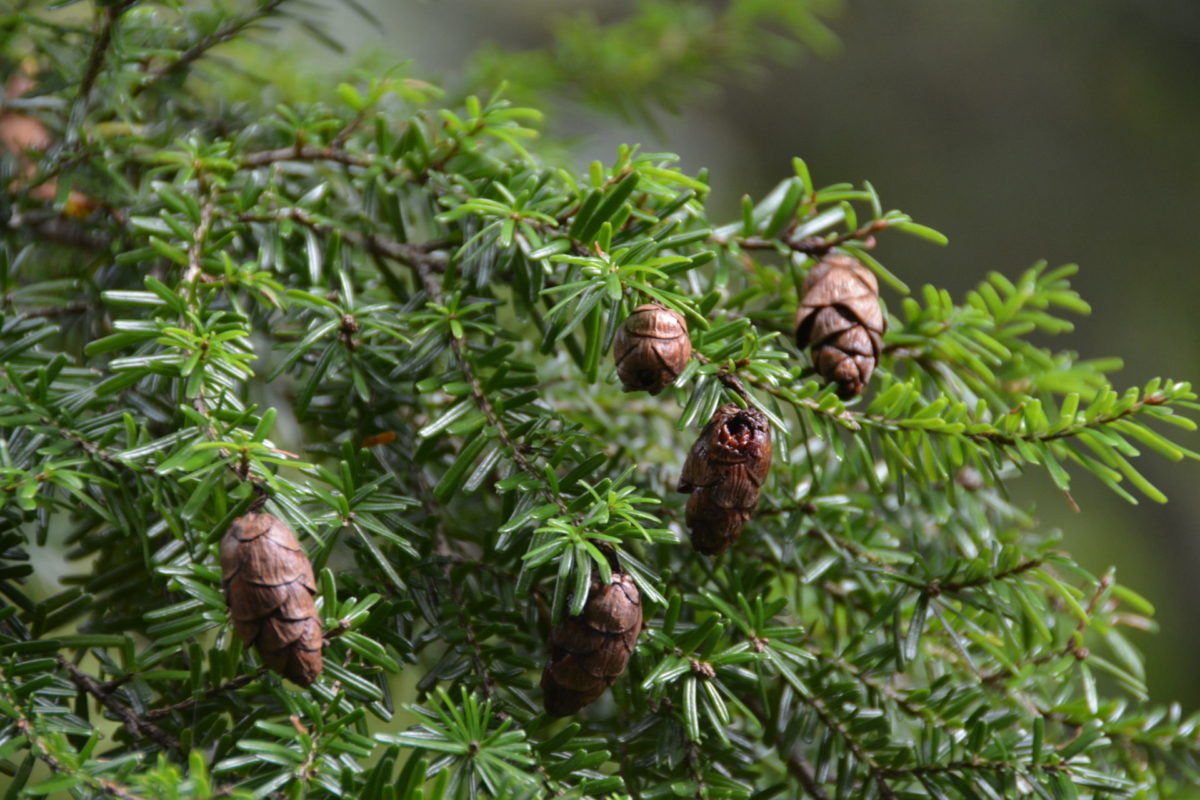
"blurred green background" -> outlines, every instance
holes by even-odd
[[[660,116],[658,127],[620,123],[567,104],[554,110],[553,125],[571,135],[577,163],[611,158],[617,143],[628,141],[681,154],[686,169],[711,168],[717,206],[733,218],[742,193],[760,196],[789,171],[792,155],[805,157],[819,182],[871,180],[886,202],[949,234],[951,245],[943,250],[886,233],[877,252],[914,287],[929,281],[960,295],[992,269],[1012,275],[1038,260],[1081,263],[1077,287],[1094,308],[1067,341],[1049,343],[1091,357],[1120,356],[1126,367],[1113,378],[1122,387],[1162,375],[1200,382],[1200,276],[1196,270],[1200,206],[1200,3],[1195,0],[848,0],[829,19],[842,44],[839,52],[766,68],[754,76],[736,75],[689,102],[681,116]],[[1172,464],[1152,455],[1139,465],[1172,499],[1166,506],[1130,506],[1085,475],[1074,486],[1080,514],[1039,475],[1019,482],[1016,491],[1034,505],[1045,528],[1064,528],[1067,546],[1095,573],[1115,564],[1120,581],[1144,593],[1157,606],[1160,634],[1136,637],[1147,653],[1151,693],[1156,700],[1179,699],[1187,711],[1200,706],[1200,687],[1191,663],[1200,653],[1200,631],[1194,610],[1200,562],[1200,463]],[[618,17],[631,4],[609,0],[443,0],[427,3],[374,0],[366,3],[383,24],[371,25],[343,10],[329,14],[330,33],[347,45],[351,58],[376,49],[383,64],[412,60],[411,73],[460,86],[465,59],[484,42],[520,50],[546,43],[554,16],[588,9],[602,20]],[[1200,451],[1200,433],[1180,440]]]

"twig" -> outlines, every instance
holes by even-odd
[[[808,760],[802,755],[798,749],[793,749],[784,761],[788,770],[796,779],[806,793],[816,800],[829,800],[829,796],[821,785],[816,781],[814,769]]]
[[[64,438],[75,443],[90,456],[107,464],[125,469],[139,474],[150,475],[156,474],[153,466],[138,466],[120,458],[115,454],[74,431],[57,420],[39,412],[37,417],[41,423],[55,429]],[[20,383],[9,378],[6,388],[19,394],[29,405],[30,409],[44,410],[24,389]]]
[[[863,748],[840,721],[833,715],[821,700],[814,695],[797,693],[797,697],[814,711],[828,729],[838,734],[858,761],[865,765],[878,786],[881,796],[887,800],[899,800],[885,779],[885,772]],[[743,701],[752,712],[761,719],[766,716],[765,710],[757,698],[748,698]],[[776,731],[775,747],[778,751],[782,745]],[[789,771],[793,770],[789,753],[788,759]],[[813,794],[813,797],[827,800],[820,795]],[[823,792],[818,785],[817,790]]]
[[[84,313],[99,308],[97,304],[87,301],[72,301],[62,306],[45,306],[19,310],[19,314],[27,318],[53,318]]]
[[[909,701],[893,686],[889,683],[883,683],[875,680],[865,671],[840,656],[822,651],[806,645],[805,649],[817,659],[834,666],[852,676],[868,690],[886,697],[893,702],[904,712],[915,719],[926,721],[935,714],[930,710],[925,710]],[[947,727],[950,723],[940,720]]]
[[[70,769],[51,754],[45,744],[37,737],[37,733],[29,719],[22,717],[17,721],[17,727],[30,743],[31,749],[36,749],[36,755],[55,773],[84,778],[84,782],[90,782],[105,795],[123,800],[144,800],[141,796],[133,793],[116,783],[81,771],[77,772]]]
[[[817,508],[812,502],[800,502],[792,504],[784,505],[758,510],[754,513],[756,517],[761,517],[779,515],[789,515],[797,512],[802,514],[813,515],[817,514]]]
[[[1043,560],[1039,558],[1032,558],[1018,564],[1011,568],[994,574],[981,576],[970,580],[941,582],[935,580],[931,582],[927,588],[928,593],[934,596],[943,592],[960,592],[967,589],[979,587],[993,582],[1000,581],[1039,567],[1043,564]]]
[[[691,777],[694,784],[697,798],[708,798],[708,787],[702,770],[700,766],[699,749],[696,743],[685,730],[686,744],[686,760]]]
[[[1061,657],[1070,655],[1081,661],[1086,660],[1090,655],[1089,649],[1081,644],[1081,638],[1094,615],[1100,599],[1113,583],[1114,575],[1110,569],[1099,581],[1086,609],[1084,619],[1080,619],[1065,645],[1060,649],[1045,653],[1024,662],[1023,666],[1037,666]],[[1014,668],[1005,667],[980,677],[982,684],[990,686],[1014,673]]]
[[[262,498],[269,494],[264,479],[250,472],[250,463],[244,458],[245,450],[243,450],[243,458],[236,462],[232,460],[233,454],[226,448],[220,447],[217,452],[222,459],[230,459],[226,466],[240,480],[250,483]],[[210,415],[202,393],[192,398],[192,406],[207,422],[204,432],[210,441],[219,441],[219,436],[214,423]]]
[[[855,758],[865,766],[878,788],[881,796],[886,800],[899,800],[887,781],[885,771],[854,737],[841,721],[837,719],[821,700],[814,695],[805,695],[797,692],[799,699],[814,711],[828,729],[836,733],[844,742]]]
[[[489,699],[493,698],[495,681],[483,657],[482,652],[471,616],[467,613],[461,586],[459,582],[450,577],[451,594],[455,604],[457,616],[464,630],[466,643],[470,649],[473,666],[479,677],[483,681],[482,688],[485,697]]]
[[[862,225],[856,230],[844,233],[829,240],[818,237],[808,237],[797,240],[785,238],[784,242],[794,250],[812,256],[820,256],[837,247],[849,241],[860,240],[865,242],[868,248],[873,246],[872,234],[887,229],[890,223],[885,219],[876,219]]]
[[[812,397],[798,398],[783,389],[753,376],[746,376],[746,382],[789,403],[795,407],[802,407],[813,413],[835,420],[851,431],[860,431],[865,426],[893,432],[906,432],[918,431],[932,435],[953,436],[980,443],[1009,447],[1015,447],[1018,441],[1027,442],[1048,442],[1075,437],[1085,431],[1101,428],[1112,423],[1139,413],[1147,406],[1162,406],[1168,403],[1167,397],[1157,394],[1146,396],[1122,411],[1084,421],[1055,432],[1021,435],[1009,435],[998,430],[972,431],[955,430],[950,432],[939,428],[905,428],[900,420],[843,409],[839,412],[822,406],[820,402]]]
[[[120,16],[138,1],[136,0],[120,0],[122,1],[103,10],[104,20],[89,55],[77,97],[79,102],[86,103],[93,87],[101,71],[111,43],[113,29]]]
[[[749,406],[753,406],[749,394],[740,378],[723,363],[715,374],[716,378],[724,385],[740,396]],[[698,351],[694,351],[693,356],[700,364],[708,364],[713,363],[708,357]]]
[[[43,306],[39,308],[23,308],[20,314],[24,317],[69,317],[73,314],[81,314],[96,307],[86,300],[73,300],[64,306]]]
[[[296,146],[248,153],[241,160],[243,167],[258,167],[280,162],[325,160],[350,166],[366,168],[377,165],[373,160],[348,152],[336,144],[325,147],[318,147],[310,145],[302,145],[298,143]]]
[[[142,719],[131,709],[118,701],[110,694],[104,691],[98,682],[64,657],[58,656],[58,662],[67,672],[73,681],[78,687],[94,697],[106,708],[118,717],[132,734],[139,737],[148,737],[166,749],[178,750],[182,747],[179,741],[154,724]]]
[[[51,241],[91,252],[107,250],[112,243],[108,238],[96,235],[81,225],[63,217],[60,213],[51,211],[39,212],[28,212],[14,213],[8,223],[8,229],[15,230],[21,228],[28,228],[33,230],[38,238]]]
[[[439,305],[445,305],[445,295],[435,273],[444,266],[444,259],[433,252],[447,245],[441,241],[418,244],[402,242],[372,234],[338,230],[339,234],[352,243],[362,246],[375,255],[401,263],[413,270],[430,300]],[[515,441],[487,396],[466,355],[465,339],[452,335],[450,341],[459,367],[471,388],[472,399],[488,421],[496,430],[501,441],[512,453],[513,461],[524,471],[542,482],[543,476],[526,456],[521,445]],[[326,234],[335,232],[331,227],[300,209],[289,208],[272,215],[244,213],[238,216],[241,221],[268,222],[291,219],[319,233]],[[568,511],[566,502],[542,484],[541,493],[564,513]]]
[[[734,374],[723,368],[716,373],[716,376],[720,382],[740,396],[749,406],[753,407],[749,394],[741,380]]]
[[[558,506],[564,514],[568,512],[568,507],[565,501],[542,483],[543,476],[526,457],[520,446],[514,440],[488,398],[466,355],[465,341],[462,337],[456,336],[452,333],[450,342],[454,351],[459,367],[471,388],[471,394],[476,405],[496,431],[503,444],[512,451],[514,462],[525,472],[538,479],[543,495]],[[445,305],[445,298],[441,286],[424,259],[415,259],[409,262],[419,277],[427,293],[432,301],[440,305]]]
[[[922,775],[932,775],[956,772],[987,771],[1009,771],[1023,774],[1026,767],[1020,763],[997,761],[956,761],[943,764],[931,764],[900,768],[880,768],[880,773],[888,777],[899,778]],[[1065,761],[1037,763],[1037,768],[1049,771],[1057,771],[1070,772],[1070,764]]]
[[[135,96],[150,86],[169,76],[186,69],[190,64],[204,56],[209,50],[234,38],[246,28],[263,18],[270,15],[287,0],[269,0],[244,17],[232,20],[217,30],[203,38],[181,54],[176,60],[149,73],[131,92]]]
[[[167,706],[148,710],[144,715],[146,720],[156,720],[178,711],[186,710],[195,706],[202,702],[224,695],[243,687],[258,679],[267,671],[267,667],[260,667],[256,672],[239,676],[221,685],[207,690],[203,696],[183,701]]]
[[[538,479],[543,495],[558,506],[564,514],[569,511],[566,502],[542,483],[543,474],[535,468],[522,451],[521,446],[514,440],[492,405],[466,356],[464,342],[460,337],[452,337],[451,342],[460,368],[471,387],[471,392],[474,402],[487,419],[490,425],[495,427],[503,444],[512,451],[514,461],[522,470]]]
[[[398,262],[416,271],[416,265],[419,261],[423,268],[432,272],[440,271],[444,266],[444,258],[435,252],[449,245],[444,241],[435,241],[420,243],[401,242],[374,234],[364,234],[351,230],[336,229],[298,208],[286,208],[270,214],[246,212],[238,215],[238,221],[269,223],[287,220],[294,221],[321,235],[337,234],[350,243],[363,248],[375,255]]]
[[[203,271],[201,262],[206,241],[212,226],[215,214],[215,207],[213,192],[201,174],[198,178],[200,193],[203,198],[200,209],[200,222],[193,232],[192,241],[187,251],[188,266],[183,278],[183,284],[190,287],[194,299],[196,285]]]
[[[49,746],[41,739],[40,734],[33,720],[24,713],[24,696],[18,696],[4,674],[0,664],[0,691],[16,713],[16,727],[27,740],[30,751],[55,773],[70,775],[77,778],[83,783],[91,785],[105,795],[123,800],[144,800],[141,796],[134,794],[119,784],[97,776],[83,770],[75,770],[64,764],[52,754]]]
[[[723,238],[714,236],[707,240],[723,247],[735,242],[742,250],[776,250],[781,245],[800,253],[815,256],[823,255],[832,249],[850,241],[861,240],[868,240],[871,235],[889,227],[890,223],[883,219],[876,219],[864,224],[855,230],[847,232],[827,240],[820,237],[807,237],[799,239],[792,239],[786,234],[777,239],[770,239],[757,236]]]
[[[399,178],[415,184],[427,183],[433,173],[442,169],[446,164],[461,149],[461,138],[442,139],[436,146],[442,151],[417,172],[403,165],[347,151],[344,146],[350,133],[361,124],[366,114],[365,110],[360,112],[325,146],[308,145],[298,141],[293,146],[253,152],[245,155],[241,161],[242,168],[252,168],[290,161],[326,161],[363,169],[378,168],[391,178]],[[471,136],[479,132],[483,123],[481,122],[462,135]],[[546,229],[538,223],[529,221],[545,235]]]
[[[786,748],[780,733],[772,722],[772,744],[788,771],[797,781],[812,800],[830,800],[829,795],[817,780],[811,764],[797,748]],[[764,721],[768,716],[762,704],[756,697],[749,696],[742,699],[746,706],[754,715],[766,731],[768,727]]]

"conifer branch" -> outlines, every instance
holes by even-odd
[[[885,206],[870,184],[816,183],[803,160],[735,220],[715,218],[711,177],[632,146],[576,172],[539,139],[541,111],[514,105],[502,94],[447,103],[421,79],[362,71],[297,91],[314,101],[267,104],[218,69],[204,92],[188,75],[206,58],[285,13],[285,0],[136,16],[124,0],[71,23],[35,0],[5,30],[15,51],[36,60],[39,94],[7,109],[64,133],[14,188],[13,215],[0,228],[0,712],[0,741],[17,794],[64,791],[137,800],[140,790],[187,796],[262,793],[412,794],[427,783],[493,792],[516,786],[557,796],[766,793],[786,788],[812,800],[850,791],[890,800],[908,792],[953,795],[964,785],[1051,795],[1067,782],[1122,798],[1200,782],[1200,721],[1146,701],[1145,667],[1119,626],[1152,627],[1150,605],[1107,575],[1093,579],[1004,490],[1010,477],[1037,465],[1065,492],[1077,471],[1162,499],[1132,463],[1147,449],[1178,461],[1200,457],[1159,430],[1194,427],[1196,396],[1185,382],[1157,380],[1121,393],[1108,377],[1114,363],[1041,348],[1036,336],[1069,332],[1068,315],[1089,310],[1069,284],[1073,268],[1035,265],[1011,278],[991,273],[960,301],[935,288],[888,300],[890,332],[876,282],[906,295],[892,233],[941,242],[942,235]],[[303,659],[325,670],[304,685],[271,679],[230,640],[231,602],[216,555],[237,514],[259,509],[269,487],[279,521],[302,532],[314,579],[296,594],[313,625]],[[633,104],[656,94],[623,67],[711,74],[712,52],[687,52],[675,63],[658,46],[721,30],[720,59],[751,45],[765,28],[803,40],[808,0],[730,0],[727,14],[632,14],[629,22],[564,25],[569,51]],[[721,555],[703,556],[678,539],[710,523],[746,532]],[[38,558],[62,552],[61,588],[33,591]],[[836,257],[846,286],[797,286],[810,258],[829,275]],[[281,49],[253,76],[271,83],[306,48]],[[677,487],[704,460],[713,472],[699,504]],[[86,191],[94,206],[55,208],[50,182]],[[821,308],[824,334],[797,334],[798,308]],[[727,428],[709,421],[728,402],[756,408]],[[774,461],[739,462],[751,441],[761,457],[768,423]],[[102,754],[89,744],[113,723],[121,733]],[[114,679],[102,682],[78,660],[85,651]],[[534,57],[534,70],[561,76],[561,64]],[[619,393],[642,379],[659,394]],[[603,714],[577,713],[607,692]],[[544,668],[544,693],[529,685],[530,672]]]
[[[195,298],[196,286],[203,273],[202,260],[206,243],[216,214],[216,206],[213,196],[213,189],[201,173],[197,179],[199,191],[201,196],[199,225],[193,230],[192,241],[187,250],[187,267],[182,280],[185,285],[189,286],[193,302]]]
[[[973,772],[1011,772],[1025,777],[1031,767],[1035,766],[1040,770],[1051,772],[1062,772],[1070,774],[1072,766],[1066,761],[1052,761],[1040,762],[1035,765],[1027,765],[1016,762],[978,760],[980,761],[958,761],[941,764],[928,764],[899,768],[880,768],[880,774],[889,778],[899,779],[924,775],[935,775],[951,773],[966,774]]]
[[[1002,581],[1006,579],[1040,567],[1045,562],[1040,558],[1030,558],[1015,566],[990,575],[984,575],[973,579],[958,581],[948,581],[944,582],[936,580],[929,582],[925,591],[933,597],[943,592],[957,593],[969,589],[981,587],[990,583]]]
[[[473,400],[510,452],[514,461],[524,472],[537,479],[543,495],[551,502],[556,504],[564,514],[568,512],[567,504],[560,496],[552,492],[545,485],[542,474],[526,456],[520,444],[516,442],[490,401],[470,362],[465,339],[450,331],[450,342],[460,369],[470,386]],[[422,258],[414,258],[408,262],[416,271],[427,294],[433,302],[444,306],[446,299],[440,283],[433,273],[427,261]]]
[[[231,19],[215,31],[203,37],[181,53],[172,61],[146,74],[142,81],[133,88],[132,92],[135,96],[163,79],[187,70],[190,65],[204,56],[214,47],[234,40],[248,28],[264,18],[271,15],[288,0],[262,0],[260,6],[252,12],[241,17]]]
[[[770,728],[772,746],[788,771],[796,780],[807,795],[813,800],[830,800],[830,796],[816,779],[815,772],[811,764],[798,747],[787,745],[780,731],[776,729],[773,720],[769,718],[763,705],[757,697],[749,696],[742,700],[764,728]]]
[[[152,465],[139,466],[121,458],[115,453],[97,444],[59,420],[49,416],[45,413],[47,409],[26,392],[22,382],[13,379],[10,373],[7,384],[9,388],[22,398],[26,407],[38,411],[37,417],[41,423],[56,430],[62,437],[74,443],[88,455],[98,461],[119,469],[127,470],[140,475],[155,475],[156,473]],[[5,367],[6,373],[11,368]]]
[[[142,796],[134,793],[116,782],[95,776],[88,775],[81,771],[72,769],[53,755],[50,749],[38,735],[31,722],[25,716],[17,720],[17,727],[30,742],[37,755],[55,774],[68,775],[78,779],[81,783],[90,784],[104,795],[122,800],[146,800]]]
[[[9,682],[2,665],[0,665],[0,691],[8,705],[16,714],[16,728],[27,740],[33,753],[54,773],[73,777],[80,783],[90,785],[103,794],[121,800],[146,800],[116,782],[90,774],[84,770],[74,768],[65,763],[56,756],[52,747],[45,740],[34,719],[26,709],[22,697]]]
[[[349,152],[337,145],[321,146],[298,144],[293,147],[287,147],[249,153],[242,157],[241,163],[244,167],[253,168],[284,162],[299,161],[326,161],[365,169],[380,165],[378,160]]]
[[[102,8],[100,12],[102,16],[101,27],[92,45],[80,83],[77,100],[86,104],[92,89],[102,69],[112,41],[113,29],[122,15],[135,4],[138,0],[120,0],[116,3]]]
[[[176,712],[189,710],[201,703],[226,695],[262,678],[267,672],[267,667],[260,667],[256,672],[244,674],[230,680],[220,685],[206,690],[200,698],[193,698],[162,707],[147,710],[144,716],[146,720],[153,721],[170,715]]]
[[[812,800],[830,800],[830,796],[816,780],[813,768],[809,761],[803,756],[799,750],[793,748],[788,754],[785,761],[788,770]]]
[[[152,723],[142,719],[131,709],[120,702],[108,692],[93,678],[64,657],[58,656],[58,663],[68,674],[73,682],[80,688],[92,696],[119,719],[129,732],[136,737],[145,737],[151,739],[164,748],[175,750],[179,750],[181,746],[179,741]]]
[[[876,760],[841,721],[833,714],[822,700],[812,694],[796,693],[800,700],[814,711],[825,727],[839,737],[856,760],[864,766],[879,790],[880,796],[887,800],[898,800],[897,796],[887,780],[888,776],[885,769],[878,764]]]

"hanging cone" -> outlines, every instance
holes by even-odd
[[[653,395],[672,384],[687,364],[692,352],[691,344],[685,319],[680,313],[659,304],[644,304],[635,309],[623,322],[614,339],[613,353],[620,379],[626,391],[644,390]]]
[[[255,646],[267,667],[302,686],[311,685],[322,671],[323,637],[314,601],[316,586],[310,561],[291,530],[271,514],[250,513],[233,521],[221,542],[220,558],[227,603],[236,632],[244,644]]]
[[[678,487],[679,492],[691,493],[686,510],[686,519],[694,548],[704,555],[716,555],[726,550],[740,535],[744,524],[752,514],[771,463],[772,447],[768,422],[763,414],[754,408],[742,409],[731,403],[718,409],[703,430],[686,458]]]
[[[810,347],[814,366],[825,379],[838,384],[838,394],[843,399],[849,399],[862,393],[878,362],[881,349],[881,337],[887,327],[878,296],[878,283],[873,273],[851,256],[836,253],[826,255],[808,272],[803,283],[801,304],[796,314],[796,341],[799,348]]]
[[[550,655],[541,679],[546,712],[552,716],[567,716],[596,700],[624,671],[642,627],[642,610],[639,593],[633,581],[625,574],[613,573],[611,584],[606,586],[593,574],[587,602],[581,614],[568,617],[551,631],[548,646]]]

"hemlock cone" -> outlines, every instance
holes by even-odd
[[[837,383],[839,398],[849,399],[862,393],[878,362],[881,349],[881,337],[887,327],[878,298],[878,284],[875,275],[852,256],[835,253],[825,255],[807,274],[803,283],[801,304],[797,311],[795,327],[797,345],[801,348],[811,345],[813,365],[826,380]]]
[[[769,471],[772,455],[772,445],[768,420],[755,408],[743,409],[728,403],[717,410],[691,449],[684,463],[678,487],[679,492],[691,493],[686,508],[686,519],[694,548],[704,555],[716,555],[726,550],[738,537],[758,502],[762,485]]]
[[[549,656],[541,681],[546,712],[553,716],[568,716],[596,700],[624,671],[635,646],[643,621],[639,592],[630,577],[621,573],[613,573],[611,584],[606,586],[593,574],[588,599],[581,614],[567,617],[551,631],[548,644]]]
[[[224,589],[234,627],[244,644],[256,646],[265,666],[302,686],[310,686],[322,671],[323,637],[314,601],[316,586],[310,561],[292,531],[276,517],[263,513],[251,513],[234,520],[221,542],[220,555]]]
[[[640,305],[627,317],[616,333],[613,346],[613,353],[620,380],[627,391],[643,390],[655,395],[674,382],[691,357],[692,348],[685,319],[679,312],[656,303]]]

